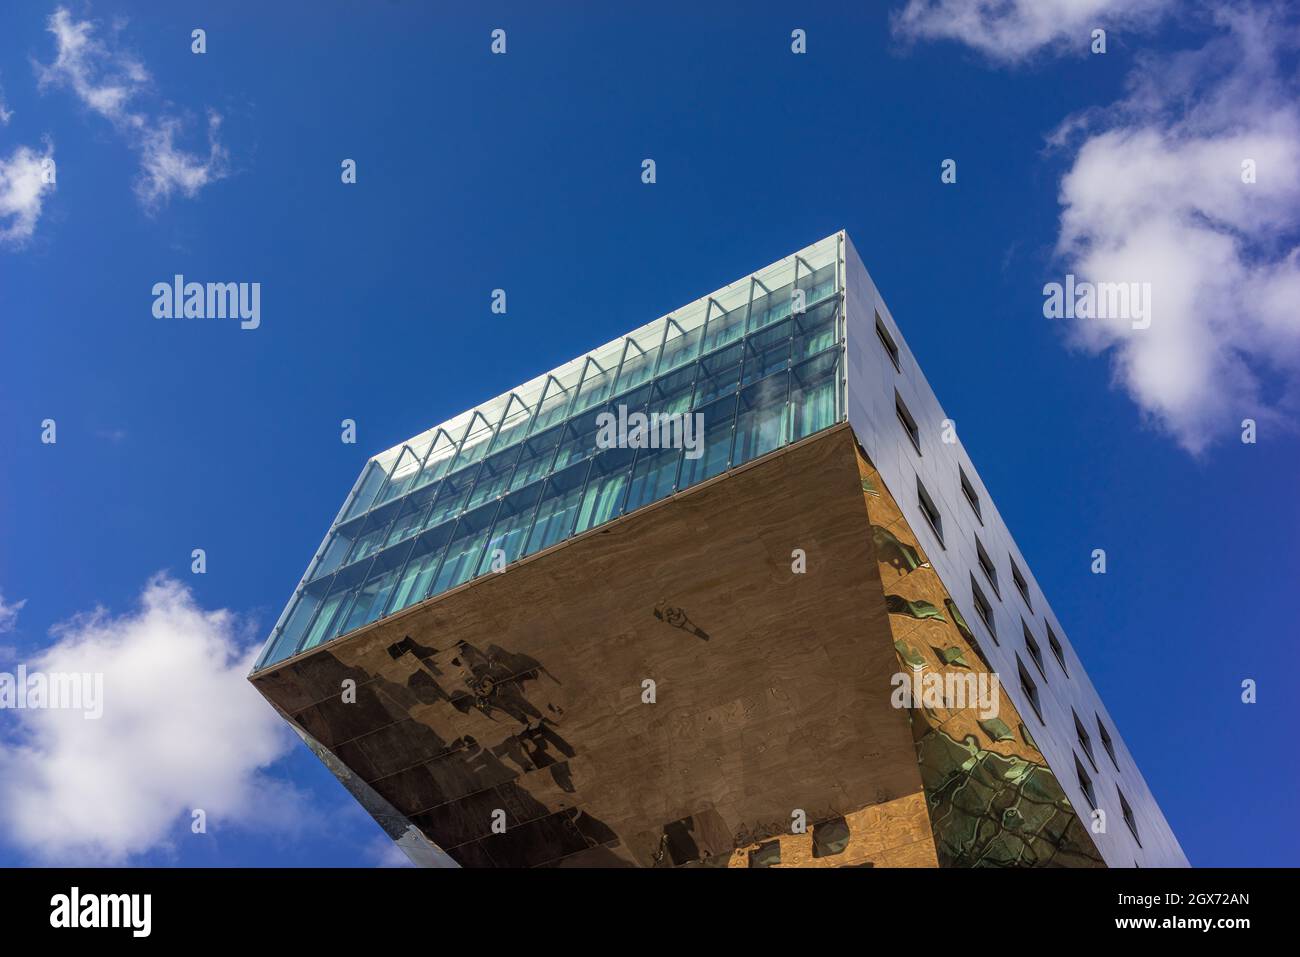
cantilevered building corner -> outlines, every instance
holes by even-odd
[[[837,233],[376,456],[367,464],[267,642],[251,680],[417,863],[471,866],[1185,866],[1179,845],[960,443],[941,440],[945,416],[846,234]],[[686,423],[686,430],[620,429],[610,442],[609,422]]]

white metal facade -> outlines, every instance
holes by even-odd
[[[959,439],[945,444],[943,423],[948,418],[908,347],[904,337],[847,235],[841,232],[846,303],[847,412],[853,431],[923,544],[925,551],[970,627],[1087,827],[1090,807],[1076,772],[1076,756],[1090,777],[1098,805],[1106,814],[1106,832],[1092,835],[1105,861],[1112,867],[1188,866],[1186,857],[1080,661]],[[941,515],[943,543],[938,541],[922,508],[917,489],[918,478]],[[1037,687],[1042,720],[1039,724],[1019,680],[1017,656]],[[972,578],[991,607],[998,640],[994,642],[975,606]],[[897,413],[895,389],[918,428],[921,452],[917,452]],[[1000,596],[985,579],[976,550],[976,535],[997,570]],[[897,369],[876,329],[877,315],[899,351]],[[966,474],[980,501],[979,517],[961,489],[959,468]],[[1038,642],[1044,673],[1040,673],[1026,646],[1024,624]],[[1130,806],[1140,844],[1124,821],[1119,795],[1121,791]],[[1091,759],[1079,741],[1072,709],[1091,738]],[[1012,580],[1012,560],[1025,580],[1030,600],[1027,604]],[[1048,626],[1059,641],[1066,663],[1062,669],[1047,641]],[[1098,723],[1107,728],[1114,750],[1114,763],[1103,744]]]

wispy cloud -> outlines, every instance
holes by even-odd
[[[11,603],[6,603],[2,593],[0,593],[0,636],[14,630],[19,613],[26,603],[26,599]],[[14,645],[0,644],[0,662],[7,662],[13,660],[17,654],[17,649]]]
[[[1020,63],[1045,50],[1060,52],[1071,50],[1083,55],[1089,51],[1092,28],[1111,30],[1151,26],[1173,6],[1173,0],[908,0],[906,6],[890,18],[895,35],[911,40],[948,40],[966,44],[993,60],[1008,63]]]
[[[1195,455],[1240,428],[1243,418],[1282,425],[1300,409],[1300,244],[1300,87],[1291,61],[1300,44],[1295,18],[1280,4],[1204,3],[1189,8],[1215,36],[1199,50],[1139,56],[1122,101],[1067,117],[1048,138],[1049,150],[1070,161],[1058,192],[1062,209],[1056,250],[1061,263],[1082,281],[1151,283],[1150,326],[1142,330],[1125,318],[1069,320],[1071,341],[1089,352],[1111,356],[1114,378],[1152,422]],[[957,39],[1004,63],[1015,63],[1042,49],[1073,45],[1089,25],[1109,26],[1129,19],[1149,25],[1167,6],[1156,0],[997,0],[911,0],[894,23],[905,35]]]
[[[7,604],[1,592],[0,594],[0,635],[13,630],[19,613],[26,603],[26,599]]]
[[[1300,86],[1281,60],[1297,45],[1297,31],[1277,7],[1232,7],[1214,11],[1214,23],[1225,32],[1201,49],[1166,57],[1147,56],[1130,80],[1130,94],[1121,104],[1067,119],[1054,141],[1061,145],[1079,144],[1072,166],[1061,182],[1058,254],[1079,276],[1097,281],[1143,281],[1152,283],[1151,326],[1143,331],[1121,321],[1075,320],[1072,338],[1090,352],[1112,354],[1114,377],[1152,419],[1192,453],[1200,453],[1218,438],[1239,429],[1242,418],[1279,422],[1296,411],[1300,392],[1300,184],[1294,172],[1300,165]]]
[[[264,771],[294,744],[277,715],[245,680],[256,651],[231,612],[203,610],[185,586],[161,575],[146,585],[138,611],[115,617],[101,611],[79,617],[53,630],[54,643],[28,664],[29,671],[103,674],[103,716],[89,721],[76,710],[24,710],[12,712],[18,728],[9,741],[0,740],[0,821],[12,843],[40,862],[121,863],[135,855],[173,847],[176,833],[188,834],[192,810],[205,810],[209,832],[228,824],[279,831],[291,826],[303,801],[290,787]]]
[[[47,141],[42,152],[26,146],[18,146],[6,157],[0,155],[0,245],[20,246],[30,239],[34,232],[47,194],[54,189],[53,177],[47,175],[48,165],[53,156],[53,145]]]
[[[202,187],[227,175],[228,153],[217,139],[221,118],[209,110],[207,121],[208,148],[206,155],[181,149],[175,143],[183,125],[180,117],[139,105],[153,92],[154,82],[144,63],[115,44],[98,37],[94,22],[76,19],[62,6],[48,19],[47,30],[55,37],[55,59],[49,64],[35,64],[41,87],[68,88],[85,106],[110,122],[140,156],[141,174],[135,189],[145,207],[152,210],[178,192],[193,198]]]
[[[8,109],[4,96],[3,88],[0,88],[0,126],[7,125],[11,120],[13,115],[12,111]]]

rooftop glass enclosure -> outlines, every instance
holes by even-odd
[[[845,420],[841,234],[836,234],[370,459],[267,642],[255,670],[267,667],[661,499]],[[692,449],[623,447],[598,441],[598,416],[622,411],[666,415],[690,413],[699,431]]]

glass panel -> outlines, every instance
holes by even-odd
[[[838,300],[832,300],[796,318],[797,329],[794,341],[794,361],[812,356],[832,346],[838,341],[837,326]]]
[[[795,323],[793,319],[788,318],[777,323],[770,325],[762,330],[750,334],[746,339],[746,344],[759,351],[781,344],[790,338],[795,328]]]
[[[524,551],[525,556],[550,546],[568,537],[573,526],[586,478],[589,463],[582,462],[554,474],[548,479],[539,504],[536,518]]]
[[[550,378],[547,383],[543,400],[540,404],[538,412],[530,428],[530,434],[536,434],[548,427],[562,421],[565,417],[571,395],[571,391],[562,386],[556,379]]]
[[[409,495],[400,503],[397,515],[388,532],[385,544],[390,546],[416,533],[425,526],[425,519],[430,503],[437,491],[437,486],[427,486]]]
[[[406,557],[411,549],[410,543],[404,543],[380,553],[372,564],[368,578],[358,591],[337,634],[346,634],[380,617],[397,582]]]
[[[456,451],[455,443],[446,433],[440,429],[430,451],[425,459],[421,473],[413,484],[414,487],[421,487],[442,478],[446,472]]]
[[[616,396],[611,402],[608,408],[617,415],[620,407],[625,407],[628,413],[644,410],[646,404],[652,393],[653,384],[647,383],[634,390]]]
[[[512,491],[543,477],[548,473],[555,454],[555,449],[562,432],[562,428],[557,427],[528,439],[523,445],[521,454],[509,486]]]
[[[742,303],[724,314],[711,310],[709,321],[705,329],[703,352],[710,352],[736,340],[743,334],[748,307],[748,303]]]
[[[382,504],[399,497],[404,494],[420,472],[423,455],[418,455],[408,446],[404,446],[400,457],[383,491],[376,500],[376,505]]]
[[[626,448],[612,448],[604,451],[593,459],[575,528],[575,534],[608,521],[622,513],[622,503],[628,482],[628,474],[633,463],[634,451]]]
[[[749,314],[748,330],[752,333],[789,316],[792,312],[793,305],[792,296],[794,288],[793,284],[788,284],[769,293],[760,294],[761,288],[755,290],[755,296]]]
[[[344,516],[344,520],[355,517],[368,509],[372,501],[387,477],[387,470],[376,462],[372,461],[367,464],[362,481],[353,500]]]
[[[494,452],[507,448],[521,440],[525,435],[532,416],[532,411],[516,396],[512,395],[503,418],[502,423],[490,449]]]
[[[745,355],[742,385],[748,385],[777,371],[787,369],[789,364],[790,342],[788,337],[793,330],[793,322],[787,319],[747,338],[745,344]]]
[[[497,497],[505,492],[513,472],[515,461],[519,458],[521,447],[516,446],[488,457],[482,465],[467,507],[471,508]]]
[[[598,411],[588,411],[570,420],[564,428],[563,435],[552,470],[558,470],[594,454],[596,450],[596,441],[598,430],[597,423]]]
[[[305,651],[316,646],[323,641],[338,607],[346,597],[346,593],[339,592],[329,595],[325,600],[302,645],[301,651]]]
[[[594,361],[588,360],[585,377],[581,385],[573,409],[575,413],[589,408],[604,401],[612,391],[616,372],[614,369],[604,370],[600,369]]]
[[[805,309],[810,308],[816,303],[833,293],[837,291],[836,263],[830,263],[811,273],[806,272],[805,267],[800,265],[800,277],[796,284],[800,288],[805,290]]]
[[[735,446],[731,461],[733,467],[785,445],[788,428],[787,396],[790,376],[785,372],[781,372],[764,379],[742,390],[739,397],[739,410],[737,416]]]
[[[454,473],[446,477],[438,487],[438,493],[425,523],[426,527],[436,526],[455,517],[466,507],[466,503],[478,471],[477,467]]]
[[[692,459],[683,457],[679,487],[683,489],[717,475],[727,468],[732,442],[732,430],[734,423],[736,400],[733,395],[698,410],[703,416],[704,427],[700,458]]]
[[[836,395],[838,387],[838,350],[831,350],[792,369],[790,397],[792,428],[792,442],[828,427],[836,422]]]
[[[648,405],[648,411],[669,415],[683,412],[690,408],[694,381],[698,365],[692,364],[683,369],[655,380]]]
[[[626,508],[628,512],[672,494],[677,477],[678,461],[683,452],[681,448],[639,449],[633,473]],[[694,421],[694,415],[688,412],[686,418]],[[695,436],[697,442],[703,436]]]
[[[494,429],[493,424],[489,423],[481,414],[476,413],[471,422],[456,459],[454,467],[459,470],[480,461],[488,450]]]
[[[493,563],[499,558],[505,566],[516,560],[520,556],[528,529],[532,522],[536,505],[540,497],[541,483],[535,483],[522,491],[508,495],[503,499],[490,536],[479,565],[477,574],[484,574],[493,569]]]
[[[423,465],[437,436],[423,435],[410,440],[407,445],[413,453],[419,465]]]
[[[431,529],[418,537],[415,541],[390,603],[390,614],[424,599],[428,593],[434,574],[454,527],[452,523],[447,523]]]
[[[347,560],[348,565],[369,558],[384,545],[389,527],[401,506],[398,502],[371,511],[364,520],[364,524],[355,544]]]
[[[325,593],[327,586],[322,585],[315,588],[304,589],[296,598],[293,609],[286,618],[282,629],[266,657],[267,662],[279,661],[294,654],[299,641],[320,604],[321,595]]]
[[[347,611],[356,588],[365,579],[370,563],[364,562],[349,566],[338,573],[330,584],[328,593],[303,643],[302,650],[307,650],[335,636],[346,617]]]
[[[638,342],[630,338],[628,339],[621,369],[618,376],[617,391],[625,392],[647,381],[653,376],[659,353],[659,341],[650,342],[646,336],[647,342]]]
[[[702,329],[698,327],[684,333],[674,324],[669,324],[667,340],[663,347],[663,354],[657,371],[659,375],[663,375],[695,359],[699,352]]]
[[[313,581],[318,580],[335,572],[351,549],[355,535],[362,527],[362,522],[354,522],[349,525],[339,527],[333,534],[319,564],[312,570],[311,577]]]
[[[699,373],[696,384],[693,406],[697,408],[710,402],[718,397],[735,391],[739,383],[741,368],[740,362],[743,354],[743,348],[740,342],[701,359]]]
[[[454,536],[448,546],[444,559],[433,584],[430,594],[438,594],[469,580],[476,572],[480,555],[486,543],[499,504],[494,501],[463,515],[457,524]]]

